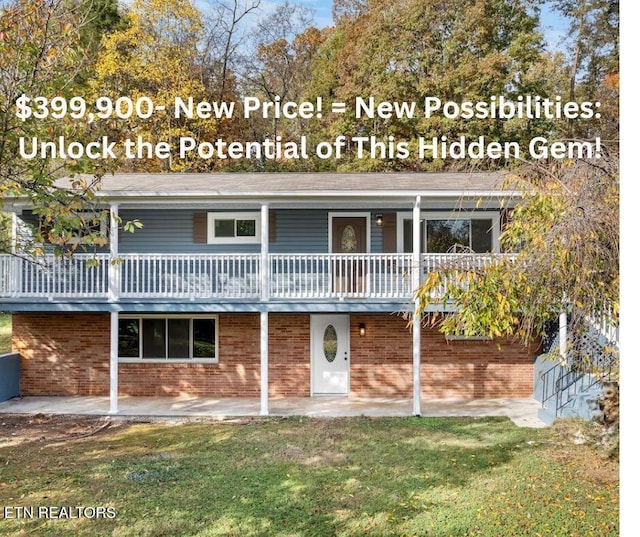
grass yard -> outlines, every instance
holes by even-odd
[[[569,429],[519,429],[506,419],[356,418],[326,419],[255,419],[237,423],[155,424],[126,424],[118,422],[92,435],[75,436],[72,421],[64,422],[53,432],[18,443],[0,415],[0,472],[0,505],[7,506],[98,506],[115,508],[115,519],[0,519],[0,534],[152,536],[387,536],[610,536],[618,534],[618,465],[590,444],[576,445]]]
[[[10,352],[12,344],[11,345],[12,327],[12,318],[10,314],[0,313],[0,354]]]

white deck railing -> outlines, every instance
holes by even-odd
[[[412,254],[270,254],[264,281],[261,256],[257,254],[121,254],[114,260],[107,254],[76,254],[72,257],[41,256],[34,260],[0,254],[0,298],[39,297],[50,299],[80,298],[143,299],[178,298],[201,299],[242,299],[259,300],[263,298],[283,300],[292,299],[412,299]],[[421,258],[421,282],[429,271],[453,264],[461,270],[468,270],[495,262],[496,255],[454,254],[423,254]],[[263,296],[261,284],[268,281],[268,292]]]
[[[437,253],[433,254],[421,254],[422,275],[425,275],[432,271],[446,267],[464,271],[483,268],[495,263],[499,259],[513,256],[506,254],[482,254],[460,253]]]
[[[310,254],[284,255],[270,255],[270,296],[277,299],[298,298],[407,298],[411,296],[411,254]]]
[[[58,257],[51,255],[41,256],[34,259],[17,257],[6,255],[0,255],[0,292],[2,297],[37,297],[50,299],[57,298],[81,298],[102,297],[107,295],[108,289],[109,255],[105,254],[92,255],[88,254],[76,254],[71,257]]]
[[[260,294],[260,255],[228,254],[215,255],[199,254],[123,254],[118,257],[122,260],[121,267],[121,283],[119,293],[122,298],[258,298]]]
[[[597,336],[603,338],[603,343],[615,347],[619,346],[619,326],[617,308],[615,310],[612,302],[592,312],[587,318],[591,328]]]

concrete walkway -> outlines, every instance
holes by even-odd
[[[118,417],[178,418],[206,418],[221,419],[258,416],[260,408],[259,398],[120,397]],[[326,396],[318,397],[274,398],[269,400],[269,411],[272,416],[346,417],[350,416],[395,417],[412,415],[412,399],[384,398],[358,399],[343,397]],[[517,425],[523,427],[542,427],[547,426],[536,416],[540,406],[538,402],[529,398],[505,398],[501,399],[423,399],[422,404],[422,416],[429,417],[471,416],[476,417],[507,416]],[[25,397],[13,399],[0,403],[0,413],[31,414],[55,414],[104,416],[109,414],[109,397]]]

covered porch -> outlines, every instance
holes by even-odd
[[[529,398],[533,393],[533,368],[535,349],[510,340],[499,341],[448,339],[435,328],[424,325],[419,331],[408,329],[407,318],[387,311],[363,311],[345,301],[350,310],[330,311],[324,309],[296,312],[286,308],[258,311],[203,313],[196,309],[185,313],[112,312],[30,312],[14,314],[14,346],[22,354],[20,392],[24,396],[109,396],[108,414],[119,415],[128,411],[130,401],[153,397],[203,401],[231,398],[231,408],[244,407],[244,399],[257,403],[259,415],[279,415],[282,411],[280,398],[291,399],[293,412],[328,401],[327,412],[360,400],[411,401],[405,415],[423,415],[432,400],[454,398],[458,400],[505,398]],[[364,413],[357,405],[348,407],[355,416]],[[172,358],[181,342],[184,357]],[[201,346],[211,354],[195,353]]]
[[[125,397],[119,399],[118,418],[169,419],[230,419],[260,416],[260,398],[166,397]],[[278,397],[269,399],[270,415],[276,417],[306,416],[317,418],[348,417],[406,417],[414,415],[411,398],[361,398],[324,396],[320,397]],[[538,417],[539,402],[531,398],[485,398],[481,399],[448,398],[444,399],[423,399],[422,417],[507,417],[519,427],[542,427],[546,426]],[[11,400],[0,403],[0,414],[44,414],[110,416],[110,402],[108,397],[84,396],[30,396]]]

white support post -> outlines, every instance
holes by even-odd
[[[261,301],[269,301],[269,282],[270,276],[269,253],[269,208],[268,204],[262,204],[261,207],[261,276],[260,280],[261,286]]]
[[[110,407],[109,414],[118,414],[118,311],[112,311],[110,315]]]
[[[11,214],[11,253],[14,254],[17,252],[17,245],[18,235],[17,226],[18,228],[17,219],[17,214],[13,211]]]
[[[118,237],[119,220],[118,215],[118,205],[113,203],[110,207],[109,245],[110,247],[110,261],[108,267],[109,290],[108,293],[109,301],[117,301],[120,293],[120,264],[116,262],[119,250]]]
[[[260,415],[265,416],[269,415],[268,400],[268,357],[269,345],[268,343],[269,335],[268,312],[262,311],[260,314],[260,361],[261,365],[260,384]]]
[[[269,414],[268,401],[268,361],[269,345],[268,343],[269,335],[268,312],[262,311],[260,314],[260,361],[261,365],[260,384],[260,415],[265,416]],[[261,204],[261,299],[264,303],[269,300],[269,285],[270,275],[269,252],[269,208],[268,204]]]
[[[16,212],[11,212],[11,252],[14,256],[11,260],[9,265],[10,271],[10,284],[11,288],[10,290],[11,296],[16,296],[19,294],[21,287],[21,277],[22,273],[20,260],[15,255],[17,253],[18,233],[18,221]]]
[[[560,356],[563,361],[566,361],[567,355],[568,342],[567,329],[567,315],[566,311],[562,311],[559,316],[559,348]]]
[[[420,350],[421,342],[421,316],[419,312],[420,303],[416,295],[414,303],[413,324],[413,415],[417,416],[421,416],[421,354]],[[417,195],[413,210],[413,246],[412,265],[413,269],[412,276],[412,287],[415,293],[421,282],[421,227],[420,214],[421,198]]]

